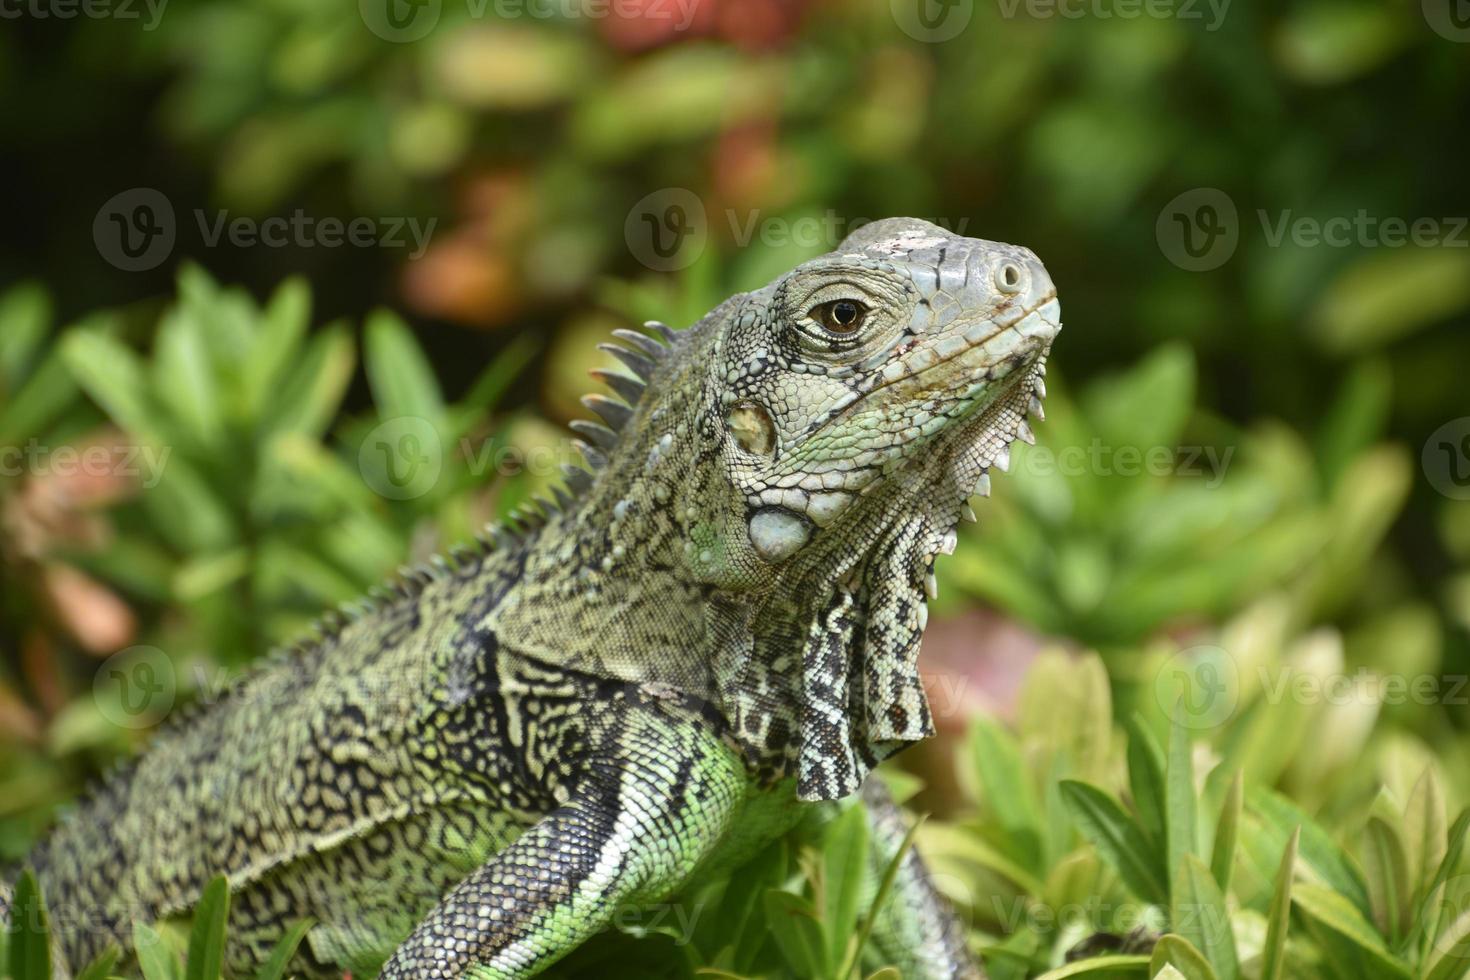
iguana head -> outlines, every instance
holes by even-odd
[[[1031,438],[1026,414],[1039,413],[1045,360],[1061,324],[1056,289],[1041,262],[1026,248],[958,236],[922,220],[891,219],[864,226],[829,254],[808,262],[730,307],[709,356],[704,384],[705,427],[728,485],[727,505],[701,519],[719,523],[719,548],[690,548],[690,565],[726,587],[770,589],[772,610],[793,607],[805,643],[799,769],[803,797],[831,797],[849,792],[873,760],[933,731],[915,663],[935,554],[954,549],[956,526],[972,494],[988,492],[988,470],[1007,467],[1010,441]],[[828,716],[838,712],[846,717],[833,732]],[[814,713],[808,709],[821,698],[835,702]]]
[[[731,298],[688,330],[665,333],[671,349],[629,331],[618,332],[631,348],[609,348],[643,380],[602,374],[637,410],[594,396],[587,403],[621,434],[583,423],[579,430],[609,451],[583,447],[600,478],[574,474],[586,494],[583,551],[597,559],[587,578],[592,595],[624,623],[626,603],[652,605],[644,617],[666,633],[675,620],[687,623],[680,663],[713,660],[719,699],[743,743],[794,761],[801,797],[832,798],[851,792],[876,760],[933,731],[916,664],[935,554],[953,549],[968,496],[988,492],[988,469],[1007,467],[1009,442],[1030,437],[1026,415],[1039,412],[1045,359],[1060,326],[1056,291],[1042,263],[1026,248],[958,236],[921,220],[893,219],[866,225],[825,256],[807,262],[762,289]],[[643,586],[614,604],[606,598],[616,582],[651,582],[662,575],[665,586]],[[691,620],[670,605],[681,594],[705,597]],[[617,672],[638,675],[637,663]]]
[[[830,254],[804,264],[763,290],[750,295],[735,313],[712,364],[707,389],[718,392],[724,423],[722,454],[731,486],[744,497],[750,558],[773,567],[791,561],[822,538],[849,539],[849,526],[875,511],[895,520],[922,510],[938,524],[953,526],[985,470],[998,463],[1004,468],[1009,441],[1030,437],[1025,425],[1051,343],[1060,328],[1056,290],[1040,261],[1025,248],[957,236],[924,221],[894,219],[864,226]]]

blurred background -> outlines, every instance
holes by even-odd
[[[607,331],[654,317],[684,327],[732,292],[759,286],[874,218],[906,214],[1036,250],[1059,285],[1066,326],[1050,362],[1048,418],[947,560],[923,658],[943,737],[905,760],[961,877],[1017,889],[1016,862],[1042,883],[1075,840],[1008,851],[1012,873],[998,875],[983,760],[1002,732],[1033,775],[1038,813],[1052,805],[1047,779],[1070,772],[1116,782],[1128,725],[1161,731],[1175,697],[1189,698],[1200,773],[1238,769],[1348,836],[1385,791],[1402,803],[1427,771],[1450,812],[1470,799],[1470,398],[1470,193],[1470,13],[1462,0],[1171,0],[365,0],[355,5],[325,0],[31,0],[5,8],[0,43],[0,155],[7,167],[0,270],[0,859],[18,858],[64,803],[178,705],[217,696],[236,669],[407,562],[432,556],[547,486]],[[365,439],[411,436],[424,469],[407,481]],[[975,927],[996,942],[1017,930],[974,910]]]

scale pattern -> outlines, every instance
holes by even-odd
[[[866,787],[878,868],[902,837],[901,816],[866,777],[878,762],[934,730],[917,665],[936,555],[953,550],[956,523],[1039,413],[1047,352],[1060,325],[1055,290],[1039,261],[1023,248],[955,236],[926,222],[895,218],[862,228],[836,249],[755,292],[734,296],[687,330],[617,331],[617,371],[595,372],[613,393],[584,399],[599,420],[574,423],[587,468],[569,468],[564,490],[431,567],[410,570],[371,600],[323,622],[315,638],[270,658],[214,705],[164,727],[138,762],[103,785],[30,855],[57,923],[59,960],[77,969],[111,940],[126,941],[132,921],[187,917],[209,878],[224,872],[232,884],[230,970],[248,974],[289,924],[306,915],[316,921],[293,968],[306,976],[525,977],[537,973],[608,924],[618,905],[660,900],[708,867],[730,867],[807,813]],[[979,977],[959,929],[913,856],[877,931],[881,957],[918,978]]]

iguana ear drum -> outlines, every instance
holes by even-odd
[[[762,406],[750,401],[742,401],[732,405],[726,417],[726,423],[734,439],[741,448],[750,453],[763,456],[770,456],[776,448],[776,432],[769,414]]]

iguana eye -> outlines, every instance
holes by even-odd
[[[829,331],[836,334],[849,334],[857,330],[862,324],[868,311],[867,307],[858,301],[847,299],[841,299],[820,304],[809,310],[809,316]]]

